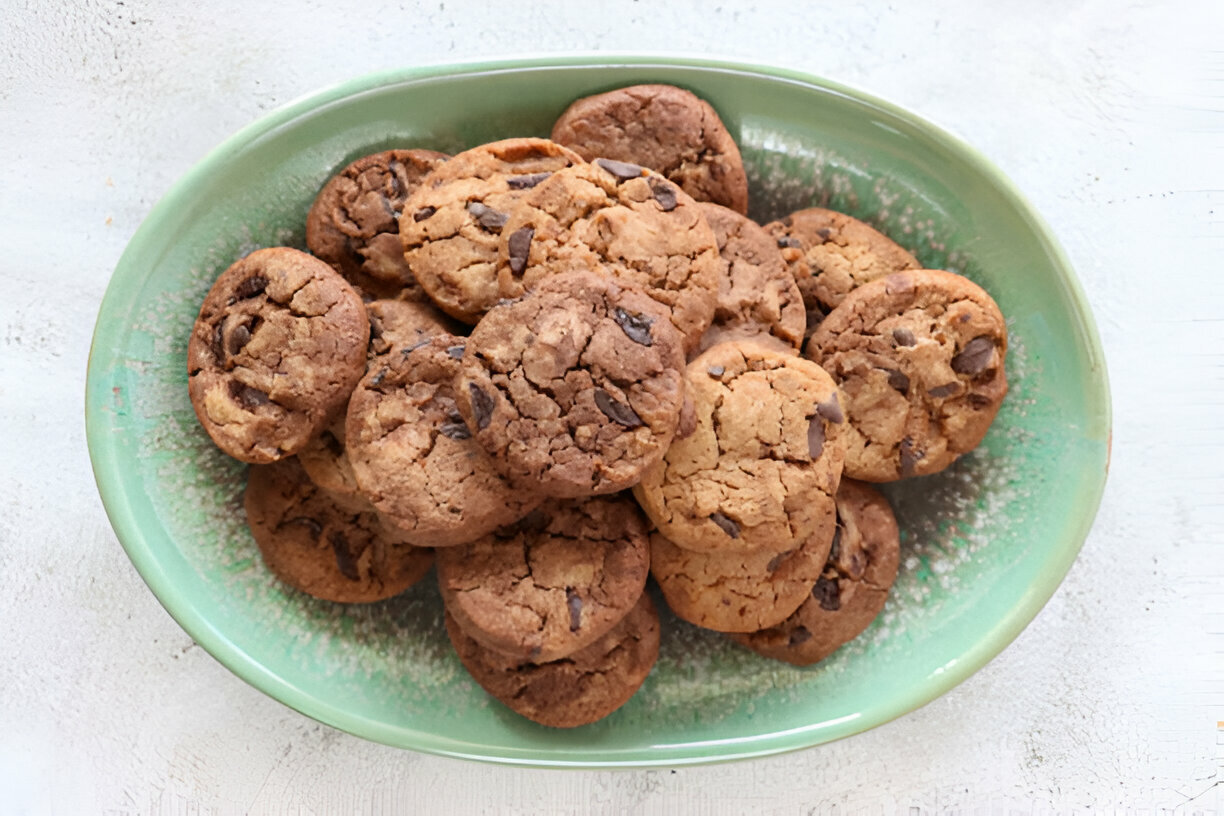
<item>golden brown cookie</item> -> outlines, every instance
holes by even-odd
[[[900,552],[898,525],[886,498],[870,485],[844,478],[837,493],[837,534],[822,575],[805,601],[784,623],[756,632],[732,636],[734,640],[764,656],[803,666],[818,662],[860,634],[882,610],[898,571]]]
[[[800,290],[807,312],[807,333],[809,337],[826,314],[838,305],[848,292],[864,283],[898,271],[920,268],[920,264],[911,254],[886,236],[865,223],[848,215],[823,208],[808,208],[763,227],[775,240]]]
[[[678,547],[656,532],[651,534],[651,573],[660,587],[670,608],[677,616],[698,626],[724,632],[751,632],[781,623],[806,600],[820,577],[832,543],[835,526],[834,509],[821,502],[821,507],[826,513],[814,534],[792,551],[779,553],[764,549],[742,552],[697,552]]]
[[[347,454],[359,489],[381,514],[404,531],[408,540],[423,546],[445,547],[468,543],[527,514],[541,499],[535,494],[509,486],[478,446],[456,407],[453,383],[464,351],[464,338],[441,334],[376,358],[350,398],[345,429]]]
[[[793,551],[814,536],[832,515],[833,498],[842,470],[844,425],[836,384],[819,366],[792,354],[776,351],[747,340],[714,345],[688,365],[685,378],[696,408],[697,426],[693,434],[672,444],[662,462],[648,469],[633,493],[661,533],[677,546],[701,552]]]
[[[311,252],[334,267],[363,295],[373,298],[404,298],[418,301],[425,297],[404,259],[399,233],[399,219],[404,203],[423,178],[447,159],[445,154],[429,150],[412,149],[384,151],[357,159],[329,180],[320,191],[306,218],[306,243]]]
[[[650,560],[646,521],[630,496],[623,495],[557,503],[536,510],[522,521],[461,547],[439,550],[438,575],[444,603],[466,632],[485,647],[520,659],[543,662],[559,659],[589,645],[617,624],[637,602],[645,587]]]
[[[613,275],[641,286],[645,292],[668,308],[671,321],[684,337],[686,351],[694,348],[713,317],[718,285],[719,259],[716,239],[693,199],[667,180],[636,165],[600,159],[557,171],[526,194],[510,213],[504,227],[499,258],[499,297],[514,298],[555,274],[580,270]]]
[[[891,275],[854,289],[822,323],[805,349],[805,355],[827,369],[844,393],[847,422],[845,470],[849,477],[880,483],[939,471],[979,444],[993,420],[1007,391],[1004,363],[1007,347],[1007,331],[1003,316],[988,294],[967,278],[940,270],[914,270]]]
[[[721,204],[743,214],[747,213],[748,193],[746,176],[738,146],[711,105],[688,91],[670,85],[637,85],[583,98],[572,103],[553,126],[552,140],[571,148],[589,162],[601,157],[639,164],[655,170],[677,184],[694,199]]]
[[[346,504],[339,503],[311,482],[295,458],[291,457],[270,465],[257,465],[250,468],[244,502],[247,519],[266,566],[283,581],[304,592],[324,600],[346,603],[361,603],[382,600],[402,592],[426,574],[433,562],[433,551],[408,544],[400,533],[384,524],[374,512],[356,512]]]
[[[520,197],[555,171],[583,161],[576,153],[543,138],[515,138],[490,143],[462,152],[434,171],[408,199],[400,219],[400,235],[405,259],[421,286],[442,310],[462,321],[473,325],[500,297],[497,262],[500,238],[511,208]]]
[[[493,308],[475,328],[468,342],[456,388],[459,409],[483,448],[512,483],[553,496],[572,498],[620,491],[637,482],[643,470],[659,460],[675,435],[684,398],[682,339],[668,321],[666,309],[635,286],[611,277],[581,271],[551,276],[523,299]]]
[[[298,452],[342,410],[348,395],[364,371],[369,328],[366,312],[358,293],[325,262],[292,248],[260,249],[238,261],[221,274],[205,298],[188,343],[188,388],[192,405],[203,427],[223,452],[249,463],[268,463]]]
[[[463,665],[480,686],[493,697],[521,715],[546,726],[568,728],[592,723],[610,714],[629,700],[648,676],[658,656],[660,633],[658,616],[648,594],[642,593],[637,604],[617,625],[583,649],[557,661],[542,663],[527,662],[485,648],[466,634],[448,613],[445,619],[447,632]]]
[[[773,238],[758,224],[728,208],[713,203],[700,203],[699,208],[714,232],[720,255],[720,273],[717,302],[713,321],[700,340],[697,351],[703,351],[719,342],[738,339],[751,339],[786,350],[799,351],[805,335],[806,312],[797,284]]]

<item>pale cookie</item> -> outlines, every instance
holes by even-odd
[[[758,632],[733,636],[734,640],[764,656],[803,666],[818,662],[863,632],[882,610],[898,571],[900,550],[898,525],[886,498],[871,486],[844,478],[837,493],[837,534],[822,575],[803,604],[785,622]]]
[[[845,474],[864,481],[881,482],[937,472],[979,444],[992,422],[1008,389],[1003,365],[1007,348],[1007,329],[999,308],[986,292],[967,278],[940,270],[915,270],[892,275],[858,287],[825,319],[805,349],[806,356],[822,365],[837,381],[845,397],[847,422]]]
[[[712,106],[688,91],[670,85],[636,85],[580,99],[571,104],[552,127],[552,139],[573,149],[589,162],[601,157],[635,163],[651,168],[677,184],[695,200],[715,202],[746,215],[748,199],[747,181],[739,148]]]
[[[187,352],[189,398],[202,425],[223,452],[249,463],[268,463],[298,452],[342,410],[351,390],[364,371],[369,328],[366,312],[358,293],[325,262],[292,248],[260,249],[233,264],[217,279],[204,301],[189,340]]]
[[[696,408],[697,426],[693,434],[672,444],[662,462],[648,469],[633,493],[661,533],[678,546],[700,552],[793,551],[818,533],[832,516],[833,496],[842,472],[844,420],[835,383],[819,366],[792,354],[776,351],[747,340],[714,346],[687,365],[686,378]]]

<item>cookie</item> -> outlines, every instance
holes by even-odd
[[[222,451],[247,463],[268,463],[298,452],[337,415],[364,369],[370,326],[360,297],[342,277],[323,261],[292,248],[259,249],[235,263],[219,276],[206,297],[192,331],[187,348],[189,397],[201,424]]]
[[[660,459],[675,435],[684,398],[682,341],[668,320],[666,310],[638,289],[612,278],[581,271],[550,277],[524,299],[493,308],[475,328],[468,341],[456,387],[459,409],[478,441],[512,483],[558,497],[573,498],[619,491],[637,482],[643,470]]]
[[[515,298],[553,274],[578,270],[611,274],[641,286],[649,295],[668,308],[672,322],[684,337],[686,351],[693,349],[712,320],[718,289],[719,258],[716,239],[693,199],[667,180],[636,165],[601,159],[558,171],[531,190],[510,213],[503,231],[499,262],[500,297]]]
[[[478,684],[493,697],[521,715],[546,726],[568,728],[592,723],[610,714],[629,700],[648,676],[658,656],[660,635],[658,615],[648,594],[643,593],[636,604],[620,623],[588,646],[560,660],[542,663],[527,662],[483,647],[464,632],[449,613],[445,617],[446,630],[461,662]]]
[[[553,126],[551,139],[572,149],[589,162],[601,157],[640,164],[655,170],[677,184],[693,199],[721,204],[743,214],[747,214],[748,192],[746,176],[738,146],[711,105],[688,91],[669,85],[638,85],[580,99],[571,104]]]
[[[742,552],[696,552],[676,546],[659,533],[651,533],[651,573],[661,589],[671,610],[680,618],[702,627],[723,632],[752,632],[781,623],[805,602],[820,577],[832,544],[835,527],[835,513],[829,503],[820,502],[824,514],[815,533],[791,552],[777,553],[764,549]]]
[[[499,244],[510,207],[527,192],[553,172],[583,161],[576,153],[547,140],[535,138],[515,138],[486,144],[458,154],[433,172],[409,198],[400,217],[400,236],[405,259],[424,291],[445,312],[466,323],[473,324],[500,298],[497,263]]]
[[[360,491],[385,518],[403,530],[409,541],[425,546],[444,547],[467,543],[524,516],[541,501],[536,495],[510,487],[481,450],[456,408],[453,383],[464,351],[464,339],[441,334],[375,358],[368,373],[356,387],[349,402],[345,430],[347,456]]]
[[[864,222],[842,213],[820,208],[808,208],[763,227],[775,240],[800,290],[807,312],[808,337],[827,313],[837,306],[850,290],[862,284],[898,271],[920,268],[920,264],[909,252]]]
[[[535,511],[522,521],[464,546],[439,550],[438,575],[443,601],[465,631],[482,645],[521,660],[544,662],[559,659],[589,645],[617,624],[637,602],[645,586],[650,560],[646,521],[631,497],[625,495],[559,503]]]
[[[798,352],[805,336],[806,312],[798,287],[773,238],[758,224],[728,208],[713,203],[700,203],[699,208],[714,232],[720,256],[720,271],[717,302],[712,323],[700,339],[697,351],[703,351],[719,342],[749,338],[781,349]]]
[[[399,219],[404,203],[423,178],[447,159],[446,155],[435,151],[414,149],[386,151],[362,157],[347,166],[325,184],[314,201],[306,220],[306,243],[312,253],[333,266],[361,293],[371,298],[404,298],[421,301],[424,295],[405,260],[399,235]]]
[[[816,534],[832,515],[832,499],[842,472],[844,421],[836,386],[829,375],[811,361],[745,340],[716,345],[693,360],[685,370],[688,388],[696,407],[697,427],[691,436],[674,442],[661,462],[648,469],[633,493],[659,531],[675,545],[699,552],[741,553],[756,550],[782,553],[794,550]]]
[[[324,600],[345,603],[363,603],[381,600],[399,594],[424,576],[433,562],[433,551],[408,544],[401,534],[383,524],[373,512],[354,512],[312,483],[296,459],[291,457],[269,465],[257,465],[250,468],[244,500],[247,519],[266,566],[280,579],[301,591]]]
[[[1003,316],[988,294],[967,278],[940,270],[916,270],[894,274],[864,285],[851,292],[814,333],[804,352],[833,376],[845,396],[847,476],[877,483],[938,472],[979,444],[993,420],[1007,391],[1004,363],[1007,347],[1007,331]]]
[[[732,639],[764,656],[801,666],[810,665],[823,659],[864,631],[882,610],[898,571],[900,552],[898,525],[886,498],[869,485],[845,478],[837,492],[837,536],[822,575],[810,595],[793,615],[781,624],[750,634],[733,635]]]

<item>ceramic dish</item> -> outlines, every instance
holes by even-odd
[[[120,261],[101,306],[89,364],[86,409],[89,448],[100,493],[118,538],[158,599],[194,639],[241,678],[302,713],[357,735],[404,748],[500,762],[560,766],[672,765],[764,755],[809,746],[871,728],[922,705],[948,690],[1000,652],[1038,612],[1069,569],[1095,516],[1107,469],[1110,413],[1104,360],[1088,307],[1068,262],[1043,222],[1007,179],[971,148],[913,114],[838,84],[778,69],[706,61],[600,55],[410,69],[369,76],[327,89],[275,111],[227,140],[174,185],[138,230]],[[826,205],[863,217],[912,250],[926,266],[960,271],[990,290],[1009,319],[1012,346],[1007,365],[1012,391],[983,446],[947,472],[888,488],[904,531],[902,572],[884,613],[864,635],[817,667],[799,669],[757,657],[722,638],[665,617],[661,660],[641,691],[621,710],[597,724],[565,732],[535,726],[491,700],[465,674],[443,634],[438,595],[431,579],[390,602],[348,608],[317,601],[283,587],[263,568],[244,522],[240,503],[245,467],[217,452],[198,425],[187,398],[185,348],[190,327],[211,280],[242,253],[265,245],[303,245],[304,217],[317,190],[331,174],[359,155],[398,145],[452,151],[512,135],[547,135],[554,118],[576,97],[644,81],[686,86],[712,103],[740,143],[751,183],[752,215],[763,221],[807,205]]]

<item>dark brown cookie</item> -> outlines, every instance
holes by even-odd
[[[294,457],[269,465],[257,465],[250,468],[244,500],[247,519],[266,566],[284,582],[319,599],[347,603],[375,602],[396,595],[423,577],[433,563],[433,551],[408,544],[398,532],[384,524],[374,512],[355,512],[313,484]]]
[[[444,602],[466,632],[484,646],[526,661],[544,662],[558,659],[587,646],[614,626],[631,610],[645,587],[650,561],[646,521],[631,497],[624,495],[558,503],[535,511],[522,521],[467,545],[439,551],[438,576]]]
[[[309,212],[306,221],[306,243],[311,252],[337,269],[360,293],[373,298],[405,298],[417,301],[425,297],[404,259],[399,233],[399,219],[404,203],[423,178],[447,159],[445,154],[429,150],[387,150],[360,158],[348,165],[324,185]]]
[[[358,487],[380,513],[403,530],[410,541],[424,546],[445,547],[467,543],[522,517],[539,503],[537,495],[509,486],[477,444],[455,406],[453,382],[464,352],[464,338],[441,334],[376,358],[350,398],[345,429],[347,453]]]
[[[795,550],[820,530],[832,516],[833,497],[842,471],[844,425],[837,388],[826,372],[808,360],[745,340],[716,345],[691,362],[686,371],[687,386],[696,406],[697,424],[694,434],[672,443],[663,460],[646,471],[633,493],[661,533],[674,544],[699,552],[745,552],[764,549],[776,554]]]
[[[641,286],[650,296],[668,308],[672,322],[684,337],[686,351],[694,348],[713,317],[718,287],[719,258],[716,239],[694,200],[665,179],[638,166],[600,159],[558,171],[525,195],[510,214],[503,231],[499,267],[500,297],[517,297],[551,275],[578,270],[610,274]]]
[[[651,572],[666,598],[668,605],[677,616],[698,626],[724,632],[750,632],[781,623],[805,601],[820,577],[833,540],[835,521],[833,509],[820,502],[825,514],[814,534],[792,551],[779,553],[764,549],[742,552],[696,552],[678,547],[656,532],[651,534]]]
[[[872,281],[852,291],[818,328],[804,354],[828,370],[843,391],[847,421],[845,470],[849,477],[880,483],[939,471],[979,444],[992,422],[1007,391],[1004,363],[1008,343],[1004,317],[988,294],[967,278],[940,270],[912,270]]]
[[[734,640],[764,656],[803,666],[818,662],[865,630],[883,608],[899,567],[899,530],[891,508],[883,495],[866,484],[845,478],[837,493],[837,536],[822,575],[805,601],[785,622],[758,632],[733,636]]]
[[[544,663],[527,662],[483,647],[464,632],[450,614],[446,615],[446,629],[462,663],[478,684],[492,696],[521,715],[546,726],[568,728],[592,723],[610,714],[629,700],[648,676],[658,656],[660,634],[658,617],[649,595],[643,592],[636,606],[614,627],[585,648],[557,661]]]
[[[553,172],[583,161],[575,152],[547,140],[535,138],[516,138],[485,144],[459,154],[434,171],[406,202],[399,224],[404,257],[421,286],[442,310],[462,321],[474,324],[500,297],[497,262],[500,239],[511,207],[527,192]]]
[[[743,214],[747,213],[748,193],[746,176],[738,146],[711,105],[688,91],[669,85],[638,85],[580,99],[570,105],[553,126],[552,139],[571,148],[589,162],[601,157],[640,164],[655,170],[677,184],[696,200],[715,202]]]
[[[365,309],[356,291],[326,263],[293,248],[260,249],[235,263],[218,278],[205,299],[188,343],[188,393],[200,422],[221,451],[249,463],[269,463],[298,452],[336,416],[364,370],[369,327]]]
[[[845,214],[821,208],[808,208],[763,227],[775,240],[798,286],[808,313],[807,330],[808,337],[827,313],[837,306],[852,289],[869,281],[903,270],[920,268],[920,264],[910,253],[881,233],[865,223]]]
[[[615,278],[577,271],[550,277],[521,300],[496,307],[473,329],[456,384],[458,406],[476,438],[512,483],[554,496],[574,498],[623,490],[638,481],[643,470],[660,459],[675,435],[684,398],[682,341],[668,320],[666,309],[637,288]]]
[[[366,304],[370,325],[370,337],[368,355],[371,359],[388,353],[393,349],[402,349],[439,334],[446,334],[458,324],[428,303],[393,300],[376,300]],[[374,510],[360,491],[347,456],[345,438],[346,407],[329,426],[307,444],[298,454],[298,459],[314,483],[332,493],[338,500],[351,502],[357,508]]]
[[[785,350],[799,351],[805,335],[806,312],[798,287],[773,238],[758,224],[728,208],[713,203],[701,203],[698,207],[714,231],[720,255],[720,274],[717,303],[712,324],[700,339],[698,350],[703,351],[719,342],[738,339],[751,339]]]

